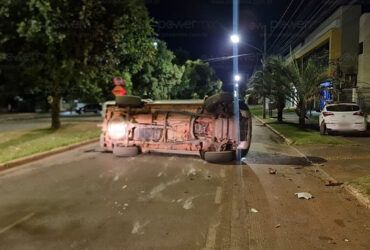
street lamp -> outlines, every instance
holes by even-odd
[[[238,44],[240,41],[240,36],[237,34],[232,34],[230,37],[231,42],[234,44]]]
[[[156,42],[153,42],[153,45],[156,50],[158,47],[158,42],[154,41]]]
[[[241,76],[238,74],[234,76],[234,80],[237,85],[241,80]]]

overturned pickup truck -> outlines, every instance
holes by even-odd
[[[116,101],[105,107],[103,114],[104,118],[100,140],[101,147],[106,151],[111,151],[114,155],[124,157],[132,157],[141,153],[154,152],[193,155],[197,155],[209,162],[221,163],[233,161],[237,153],[241,158],[246,155],[250,147],[252,126],[250,111],[245,103],[239,101],[240,113],[234,116],[234,104],[232,94],[224,92],[202,100],[189,100],[157,101],[143,100],[135,96],[117,96]],[[239,122],[239,126],[235,126],[235,122]]]

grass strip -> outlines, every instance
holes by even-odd
[[[9,161],[39,153],[44,152],[61,147],[66,146],[96,138],[98,138],[100,131],[95,122],[85,122],[83,123],[65,123],[60,129],[56,130],[48,128],[25,131],[13,131],[0,133],[0,163],[5,163]]]

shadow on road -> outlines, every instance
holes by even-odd
[[[247,157],[247,163],[250,164],[256,164],[277,165],[282,165],[307,166],[311,166],[313,162],[314,163],[320,164],[326,162],[326,160],[322,158],[318,157],[309,157],[305,158],[305,157],[292,156],[273,153],[275,154],[266,153],[254,152],[250,152]]]

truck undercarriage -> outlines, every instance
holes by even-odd
[[[251,134],[251,116],[247,106],[242,102],[238,121],[234,117],[232,96],[226,92],[203,100],[161,101],[139,101],[138,97],[124,96],[116,99],[116,105],[106,107],[100,143],[102,148],[113,153],[118,156],[133,156],[139,153],[155,152],[194,155],[199,155],[209,161],[223,162],[232,160],[237,150],[241,152],[242,156],[246,155],[250,146]],[[235,126],[235,122],[239,121],[239,126]]]

